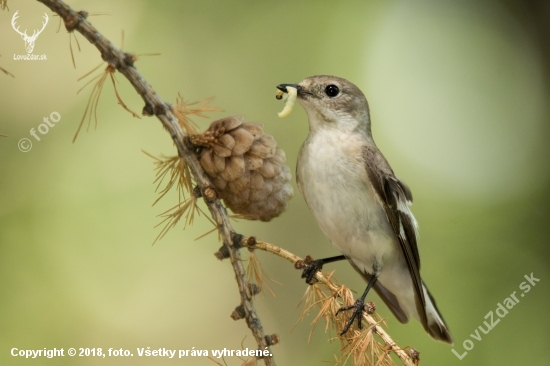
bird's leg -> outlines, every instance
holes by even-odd
[[[303,269],[302,273],[301,278],[305,278],[307,283],[311,285],[317,282],[315,276],[316,272],[320,271],[325,264],[342,260],[347,259],[346,256],[342,255],[321,259],[315,260],[308,255],[302,262],[298,269]]]
[[[357,318],[358,326],[359,329],[362,329],[362,315],[365,307],[364,302],[367,295],[370,289],[374,284],[377,280],[377,276],[373,274],[364,292],[360,298],[356,300],[354,304],[350,306],[345,307],[341,307],[336,313],[337,316],[341,311],[354,310],[351,316],[347,322],[343,330],[340,334],[341,335],[345,334],[349,329],[353,323],[354,319]]]

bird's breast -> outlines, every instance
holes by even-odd
[[[309,207],[322,230],[336,248],[356,262],[363,263],[367,272],[372,273],[372,263],[383,262],[385,257],[395,250],[395,237],[379,199],[369,180],[365,166],[363,151],[366,141],[360,134],[341,133],[336,131],[319,130],[309,136],[301,149],[297,166],[298,185]]]

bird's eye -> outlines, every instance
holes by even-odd
[[[329,85],[325,88],[325,92],[327,96],[331,98],[336,97],[339,93],[339,88],[335,85]]]

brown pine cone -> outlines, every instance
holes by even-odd
[[[287,201],[293,196],[293,190],[289,183],[291,176],[289,168],[284,165],[286,158],[284,151],[277,148],[277,144],[272,136],[264,134],[263,125],[255,123],[243,123],[243,116],[233,116],[214,121],[204,133],[190,136],[191,142],[195,145],[201,147],[199,151],[199,159],[202,167],[210,177],[212,182],[226,205],[235,213],[243,215],[246,219],[266,221],[278,216],[285,210]]]

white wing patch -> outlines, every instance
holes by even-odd
[[[399,235],[402,240],[405,241],[407,240],[404,230],[404,227],[400,219],[399,224],[399,231],[400,229]]]
[[[408,207],[413,203],[407,199],[405,204],[401,196],[394,192],[394,196],[397,202],[397,209],[401,212],[406,215],[406,216],[410,221],[413,225],[415,236],[418,242],[419,235],[418,224],[414,216]],[[402,222],[400,221],[400,236],[404,239],[406,239]]]

